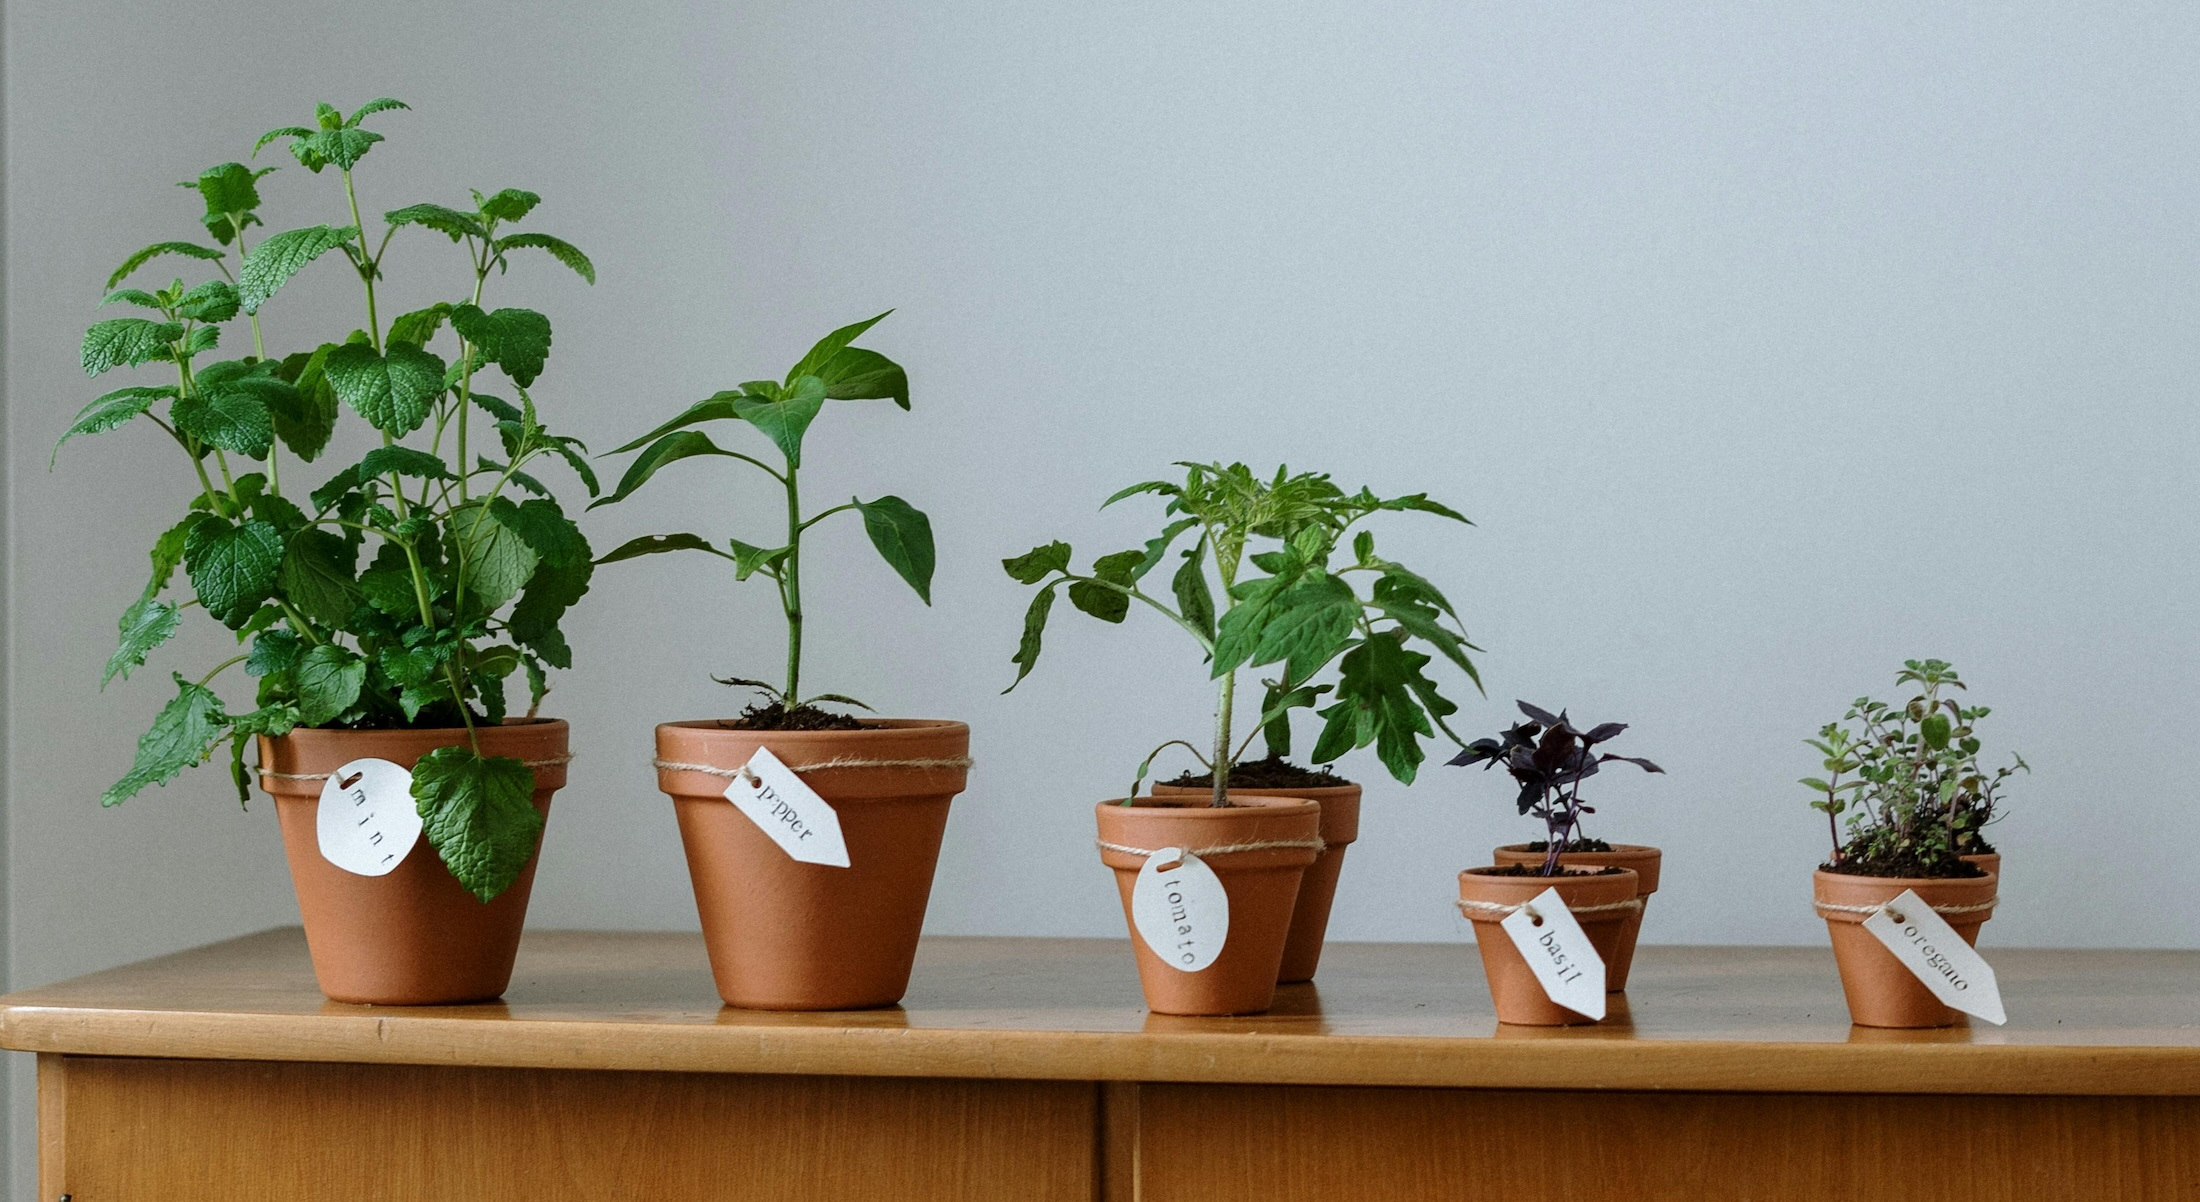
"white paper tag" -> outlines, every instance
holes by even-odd
[[[1552,1001],[1598,1021],[1606,1015],[1605,964],[1555,888],[1547,888],[1521,908],[1503,918],[1502,925]]]
[[[381,876],[394,871],[418,841],[424,825],[411,792],[412,773],[396,763],[374,757],[351,761],[336,770],[324,784],[317,810],[317,840],[322,857],[341,869],[358,875]]]
[[[849,868],[850,861],[836,811],[767,748],[759,747],[746,763],[743,775],[730,782],[724,794],[795,861]]]
[[[1166,963],[1182,972],[1197,973],[1214,963],[1226,944],[1229,925],[1229,902],[1225,888],[1211,868],[1197,856],[1177,848],[1163,848],[1148,858],[1132,888],[1132,918],[1141,939]]]
[[[1994,971],[1949,923],[1913,892],[1908,889],[1864,919],[1863,926],[1882,942],[1943,1004],[1998,1025],[2007,1022]]]

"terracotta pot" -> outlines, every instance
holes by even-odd
[[[1278,984],[1303,983],[1314,979],[1323,948],[1346,848],[1357,839],[1362,793],[1359,784],[1328,787],[1263,789],[1267,795],[1314,800],[1320,807],[1320,837],[1325,846],[1303,876],[1278,977]],[[1152,791],[1155,796],[1209,796],[1210,789],[1155,784]]]
[[[959,721],[871,720],[860,731],[738,731],[714,721],[667,723],[655,728],[658,760],[705,765],[730,773],[739,769],[764,745],[832,806],[841,827],[850,867],[797,862],[726,798],[730,777],[660,767],[659,786],[673,798],[716,987],[729,1006],[774,1010],[859,1009],[894,1005],[907,988],[951,801],[966,786],[966,766],[863,766],[803,769],[835,759],[877,761],[958,761],[968,756],[969,728]]]
[[[1867,913],[1829,910],[1827,906],[1877,906],[1911,889],[1930,906],[1972,906],[1995,901],[1999,877],[1921,879],[1860,876],[1819,870],[1814,874],[1814,896],[1829,930],[1852,1022],[1870,1027],[1915,1028],[1948,1026],[1962,1019],[1961,1013],[1942,1004],[1875,936],[1861,926]],[[1992,915],[1990,909],[1965,913],[1945,913],[1941,915],[1966,941],[1975,945],[1980,926]]]
[[[1114,870],[1147,1004],[1153,1012],[1182,1015],[1227,1015],[1266,1011],[1271,1004],[1302,878],[1314,860],[1320,825],[1320,807],[1309,799],[1230,793],[1230,807],[1214,808],[1203,798],[1147,797],[1130,806],[1106,801],[1095,807],[1100,841],[1143,850],[1177,847],[1192,851],[1244,843],[1303,842],[1309,846],[1224,853],[1201,857],[1219,878],[1229,901],[1229,926],[1223,949],[1212,963],[1197,972],[1185,972],[1163,960],[1138,937],[1132,914],[1133,886],[1148,856],[1101,848],[1102,862]]]
[[[1625,914],[1616,949],[1606,966],[1608,992],[1622,992],[1626,987],[1647,903],[1659,886],[1662,854],[1659,848],[1643,845],[1613,844],[1610,852],[1569,852],[1560,854],[1561,865],[1573,867],[1622,867],[1634,871],[1638,878],[1642,907]],[[1496,848],[1493,853],[1497,866],[1517,864],[1541,865],[1546,853],[1530,850],[1525,843]]]
[[[1499,865],[1463,871],[1459,876],[1460,901],[1515,906],[1528,902],[1548,888],[1556,888],[1608,969],[1616,955],[1621,930],[1630,907],[1597,912],[1591,907],[1618,906],[1636,899],[1640,881],[1633,870],[1605,873],[1569,869],[1554,877],[1491,875]],[[1500,924],[1505,915],[1461,907],[1474,924],[1477,942],[1499,1022],[1522,1025],[1551,1026],[1591,1023],[1597,1020],[1552,1002],[1524,958]]]
[[[453,729],[364,731],[301,729],[280,737],[258,739],[263,785],[275,803],[317,983],[327,996],[336,1001],[392,1005],[450,1004],[495,999],[509,984],[539,855],[531,859],[507,889],[485,905],[459,883],[423,835],[394,871],[380,877],[356,875],[322,857],[317,832],[318,805],[326,774],[353,760],[378,757],[410,769],[432,749],[466,744],[467,730]],[[552,795],[566,783],[567,725],[563,720],[517,721],[477,731],[483,754],[516,758],[533,765],[536,807],[546,818]]]

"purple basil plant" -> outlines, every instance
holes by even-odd
[[[1448,763],[1454,766],[1502,764],[1520,786],[1517,802],[1520,814],[1541,817],[1547,827],[1547,854],[1539,875],[1557,875],[1562,853],[1576,840],[1581,814],[1596,812],[1578,798],[1581,782],[1599,771],[1601,763],[1616,761],[1631,763],[1651,773],[1662,773],[1664,769],[1644,758],[1595,753],[1594,748],[1628,729],[1625,723],[1604,723],[1585,732],[1574,728],[1564,710],[1556,715],[1520,700],[1517,707],[1531,720],[1513,726],[1497,738],[1478,739]]]

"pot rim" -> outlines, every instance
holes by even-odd
[[[1920,877],[1889,877],[1861,874],[1831,872],[1821,868],[1813,872],[1814,884],[1824,880],[1836,882],[1855,882],[1908,888],[1918,886],[1968,888],[1997,888],[1997,874],[1987,872],[1977,876],[1928,878]]]
[[[1525,876],[1503,871],[1512,865],[1492,865],[1460,870],[1459,877],[1463,879],[1470,877],[1508,882],[1532,880],[1557,880],[1563,878],[1590,879],[1602,879],[1611,878],[1624,874],[1641,875],[1632,869],[1617,865],[1597,867],[1595,871],[1590,871],[1578,866],[1569,866],[1562,863],[1560,873],[1549,876]],[[1619,868],[1619,873],[1610,872],[1609,868]]]
[[[1211,820],[1233,817],[1250,810],[1276,811],[1293,811],[1303,807],[1314,807],[1318,813],[1319,801],[1305,797],[1245,792],[1229,792],[1225,794],[1234,804],[1223,807],[1184,805],[1124,805],[1121,797],[1096,803],[1099,808],[1106,811],[1148,816],[1164,816],[1174,818],[1203,818]],[[1207,795],[1203,793],[1183,794],[1186,800]],[[1134,801],[1165,800],[1149,797],[1128,799]]]
[[[1662,848],[1654,845],[1608,843],[1609,851],[1584,851],[1562,852],[1561,856],[1591,856],[1655,854],[1662,856]],[[1499,845],[1496,851],[1532,855],[1542,855],[1546,852],[1530,850],[1528,842]]]
[[[1349,781],[1338,785],[1312,786],[1250,786],[1239,789],[1226,789],[1226,793],[1267,796],[1303,796],[1308,797],[1338,795],[1351,791],[1364,791],[1362,783]],[[1150,785],[1150,789],[1158,790],[1164,788],[1176,791],[1176,795],[1210,793],[1211,785],[1183,786],[1157,781]],[[1152,792],[1151,796],[1166,796]]]
[[[296,727],[282,735],[260,734],[259,738],[279,740],[303,734],[332,737],[406,735],[429,736],[463,736],[470,730],[522,729],[552,725],[570,725],[564,718],[533,717],[507,717],[496,724],[485,723],[480,726],[347,728],[343,727]]]
[[[948,732],[958,728],[968,731],[968,724],[958,720],[934,719],[873,718],[861,719],[868,725],[855,729],[788,731],[738,729],[724,725],[734,718],[665,721],[656,725],[657,730],[675,729],[746,738],[763,738],[801,742],[855,738],[872,735],[920,731]]]

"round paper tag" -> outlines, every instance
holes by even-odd
[[[387,760],[367,758],[350,762],[337,769],[324,784],[317,812],[318,846],[324,858],[341,869],[358,875],[379,876],[393,871],[410,852],[422,833],[423,824],[410,790],[413,777],[407,769]]]
[[[1176,848],[1163,848],[1149,858],[1135,881],[1132,896],[1132,917],[1140,938],[1166,963],[1183,972],[1199,972],[1212,964],[1224,948],[1229,928],[1229,903],[1226,891],[1214,871],[1196,856]]]

